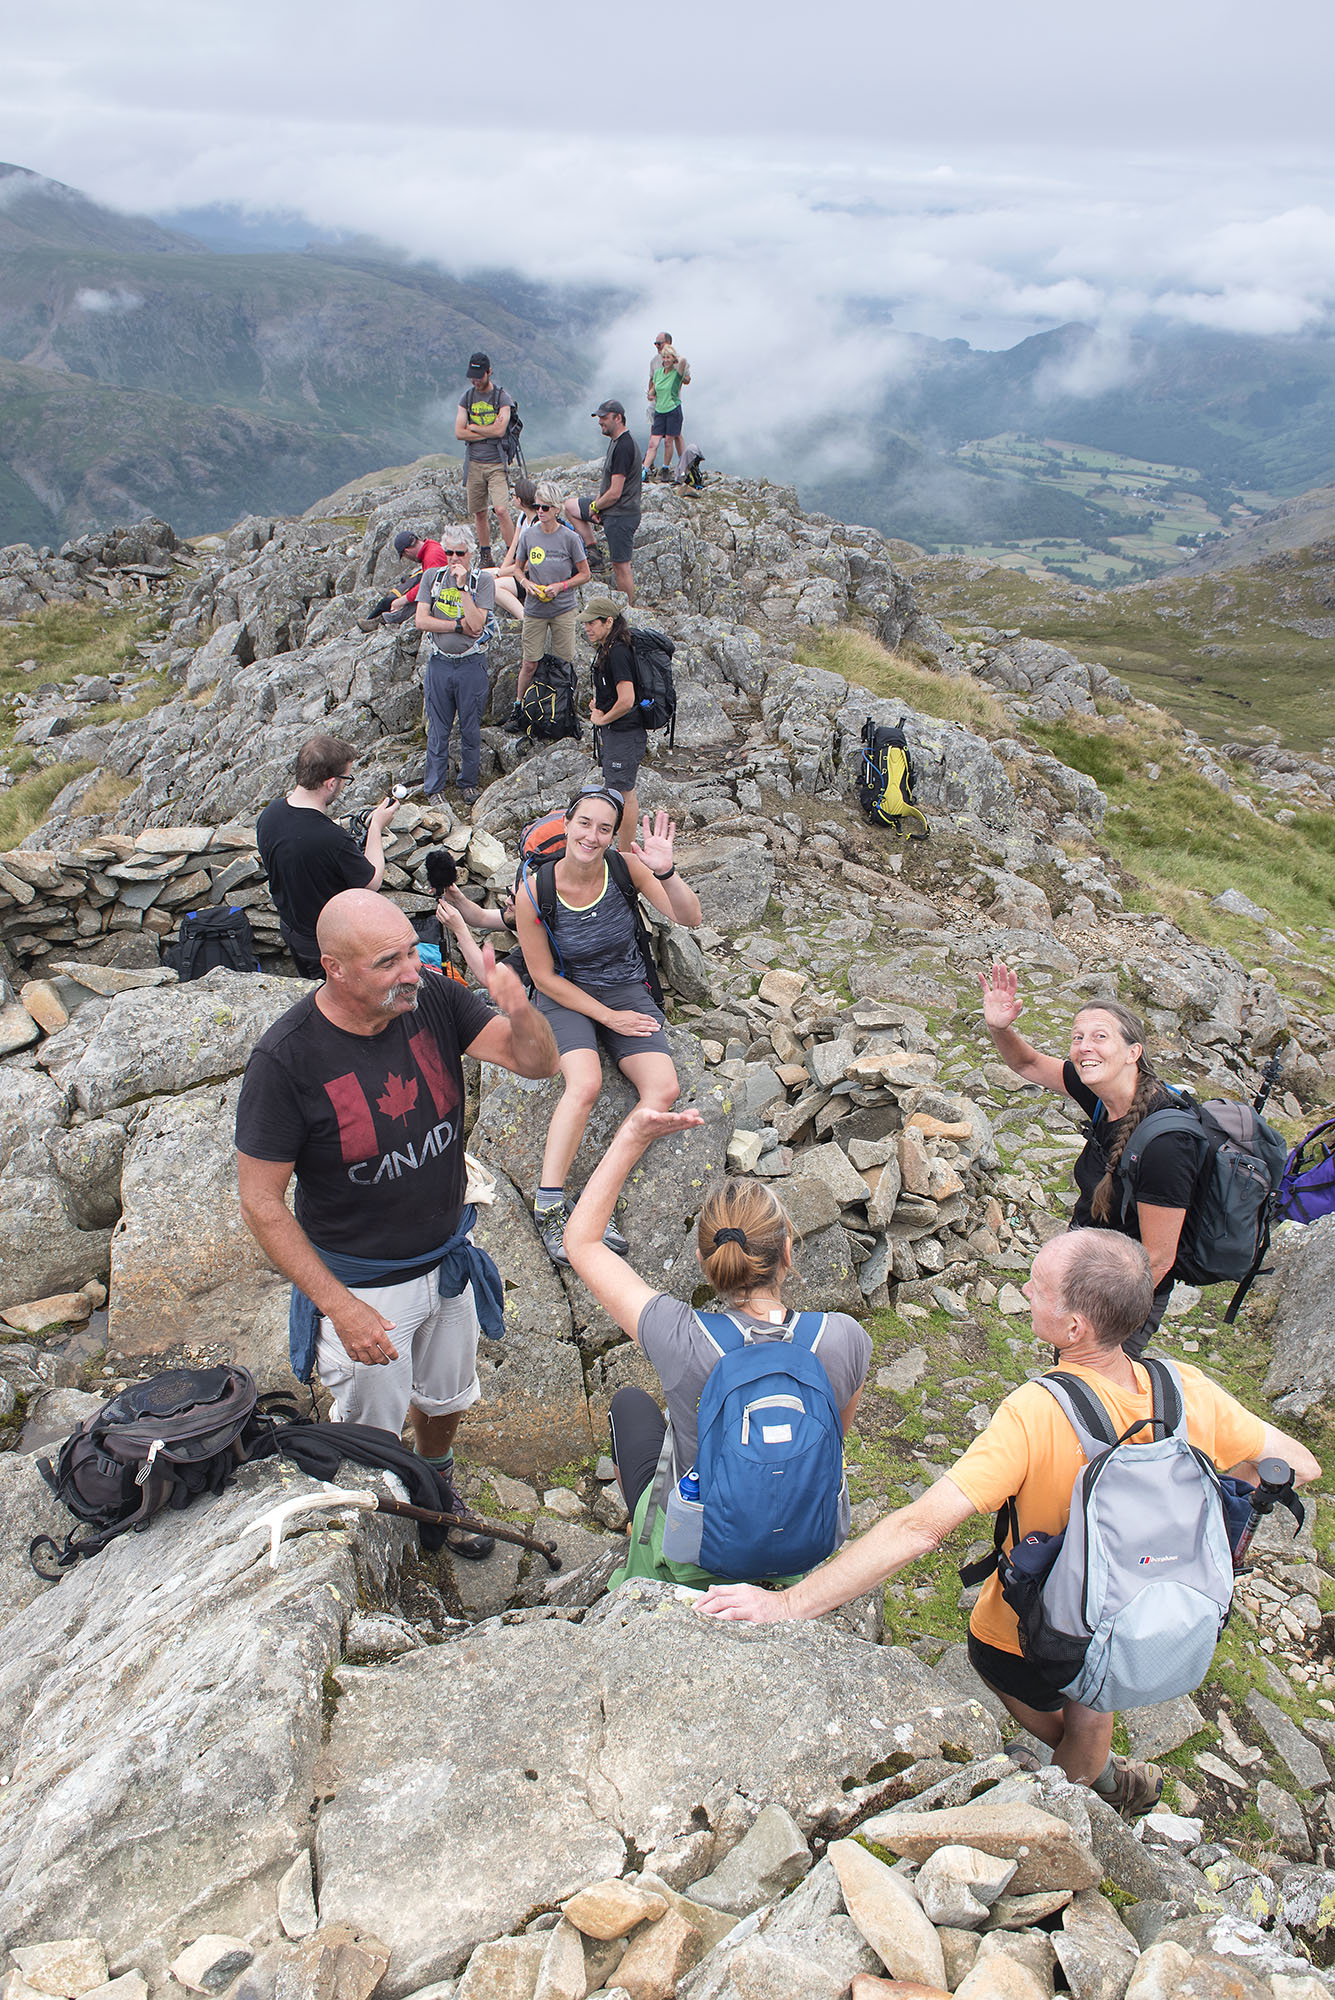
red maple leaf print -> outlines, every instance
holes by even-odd
[[[377,1106],[392,1120],[402,1120],[406,1123],[408,1115],[416,1105],[419,1087],[417,1079],[405,1080],[393,1073],[388,1073],[385,1093],[377,1099]]]

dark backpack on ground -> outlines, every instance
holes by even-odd
[[[862,751],[856,789],[861,810],[875,824],[892,827],[903,837],[924,838],[931,832],[926,817],[913,802],[914,773],[903,726],[876,725],[868,718],[862,730]]]
[[[704,453],[696,446],[687,444],[684,455],[684,477],[682,484],[688,490],[701,490],[705,482],[703,471]]]
[[[696,1565],[718,1578],[752,1582],[804,1573],[826,1559],[847,1535],[849,1522],[844,1481],[842,1420],[835,1395],[817,1351],[827,1320],[823,1313],[792,1314],[781,1340],[757,1340],[728,1313],[696,1313],[697,1322],[721,1356],[707,1376],[699,1401],[697,1461],[688,1476],[668,1489],[661,1550],[669,1561]],[[694,1477],[696,1495],[681,1490]]]
[[[1118,1436],[1103,1402],[1080,1378],[1061,1371],[1040,1378],[1071,1424],[1086,1459],[1073,1484],[1067,1528],[1054,1536],[1035,1531],[1020,1540],[1014,1499],[998,1510],[992,1554],[960,1569],[961,1580],[972,1586],[996,1569],[1004,1598],[1017,1617],[1023,1656],[1071,1698],[1101,1713],[1151,1705],[1194,1691],[1207,1674],[1231,1604],[1234,1578],[1231,1528],[1219,1475],[1207,1456],[1188,1441],[1180,1378],[1170,1362],[1146,1357],[1152,1388],[1152,1414]]]
[[[1185,1217],[1173,1267],[1174,1276],[1196,1285],[1241,1281],[1224,1318],[1231,1324],[1269,1247],[1270,1228],[1288,1157],[1284,1140],[1250,1105],[1216,1098],[1197,1105],[1188,1093],[1174,1090],[1177,1107],[1150,1112],[1133,1130],[1119,1161],[1120,1217],[1123,1223],[1132,1212],[1143,1154],[1154,1137],[1167,1132],[1182,1131],[1199,1141],[1199,1162],[1197,1184]]]
[[[84,1422],[63,1444],[55,1460],[38,1459],[38,1471],[56,1496],[86,1527],[74,1529],[60,1548],[49,1536],[38,1536],[30,1545],[30,1558],[41,1575],[65,1569],[81,1557],[95,1554],[122,1533],[142,1530],[165,1506],[183,1510],[199,1494],[220,1492],[266,1426],[252,1375],[242,1367],[221,1366],[170,1371],[131,1385]],[[40,1550],[48,1567],[37,1568]]]
[[[255,942],[246,912],[238,908],[218,906],[189,912],[181,920],[176,943],[163,951],[163,962],[177,971],[179,983],[196,980],[219,965],[240,972],[253,973],[259,969]]]
[[[1312,1130],[1290,1153],[1284,1167],[1278,1198],[1278,1211],[1281,1218],[1307,1224],[1335,1211],[1335,1120],[1328,1120]]]
[[[506,430],[498,441],[506,464],[513,465],[517,462],[521,473],[526,469],[522,449],[521,438],[523,423],[518,411],[517,403],[512,401],[510,418]]]
[[[538,664],[534,676],[519,703],[519,711],[531,737],[546,740],[558,740],[568,736],[578,739],[582,732],[575,705],[576,679],[574,666],[547,653]]]
[[[674,747],[677,700],[672,664],[675,646],[665,634],[652,628],[635,626],[631,631],[636,697],[636,716],[646,730],[668,729],[668,748]]]

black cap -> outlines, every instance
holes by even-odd
[[[489,356],[485,352],[477,351],[471,355],[468,365],[467,372],[469,376],[481,376],[490,372],[491,364]]]
[[[592,414],[596,417],[600,418],[606,415],[617,415],[624,419],[626,415],[624,405],[617,399],[606,399]]]
[[[419,534],[413,531],[403,530],[396,534],[394,541],[395,552],[400,556],[404,555],[409,548],[417,545],[422,538]]]

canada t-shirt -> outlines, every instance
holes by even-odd
[[[1189,1209],[1196,1188],[1200,1147],[1188,1133],[1164,1133],[1151,1140],[1140,1163],[1136,1201],[1155,1207]],[[1071,1228],[1109,1226],[1140,1241],[1140,1226],[1135,1202],[1125,1219],[1098,1225],[1092,1215],[1092,1197],[1105,1173],[1107,1154],[1120,1131],[1121,1121],[1111,1120],[1102,1112],[1072,1170],[1079,1194],[1071,1219]],[[1063,1089],[1092,1121],[1102,1102],[1085,1084],[1069,1059],[1063,1065]],[[1173,1101],[1166,1090],[1151,1109],[1169,1108]],[[1173,1282],[1171,1271],[1160,1282],[1157,1291],[1170,1290]],[[1114,1212],[1119,1207],[1120,1195],[1114,1194]]]
[[[494,381],[485,392],[472,385],[459,397],[459,408],[464,411],[466,421],[478,426],[488,425],[496,421],[503,406],[514,407],[514,398]],[[495,464],[505,462],[500,437],[467,441],[465,448],[465,465]]]
[[[374,868],[350,833],[317,808],[293,806],[282,796],[266,806],[257,823],[257,847],[268,875],[271,897],[286,930],[307,947],[304,956],[316,956],[315,924],[324,905],[343,890],[368,886],[374,878]]]
[[[657,1294],[645,1304],[638,1320],[637,1335],[640,1346],[657,1373],[664,1391],[674,1439],[675,1475],[679,1476],[695,1463],[698,1446],[698,1405],[705,1382],[719,1358],[718,1352],[698,1324],[690,1305],[666,1294]],[[816,1356],[826,1371],[839,1410],[844,1410],[864,1383],[872,1354],[871,1338],[856,1320],[840,1311],[828,1313]],[[784,1329],[742,1311],[732,1315],[763,1344],[780,1340]]]
[[[332,1024],[308,994],[258,1040],[246,1068],[237,1110],[236,1143],[239,1152],[259,1160],[296,1163],[296,1220],[316,1247],[387,1260],[425,1254],[456,1231],[467,1181],[461,1129],[463,1086],[461,1055],[495,1016],[489,1003],[459,982],[429,975],[421,981],[416,1012],[394,1018],[376,1036],[355,1035]]]
[[[1059,1533],[1067,1526],[1073,1481],[1085,1462],[1074,1430],[1053,1396],[1036,1381],[1015,1389],[1001,1403],[989,1424],[946,1475],[980,1513],[993,1514],[1009,1498],[1015,1497],[1020,1538],[1032,1532]],[[1222,1471],[1257,1457],[1262,1450],[1266,1425],[1195,1367],[1178,1362],[1189,1440]],[[1148,1371],[1134,1362],[1135,1390],[1121,1389],[1106,1376],[1085,1367],[1062,1364],[1059,1370],[1088,1384],[1107,1409],[1118,1437],[1152,1413],[1152,1391]],[[1017,1617],[1005,1602],[995,1573],[984,1585],[970,1619],[970,1631],[982,1642],[1013,1654],[1020,1653]]]

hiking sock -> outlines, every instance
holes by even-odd
[[[539,1186],[535,1193],[534,1206],[535,1218],[541,1218],[562,1205],[565,1199],[563,1186],[551,1187]]]
[[[1110,1754],[1105,1766],[1099,1777],[1091,1781],[1091,1789],[1103,1797],[1111,1797],[1117,1789],[1117,1776],[1114,1757]]]
[[[454,1469],[454,1454],[452,1446],[448,1452],[440,1456],[431,1456],[421,1452],[417,1454],[425,1463],[441,1476],[452,1481]]]

